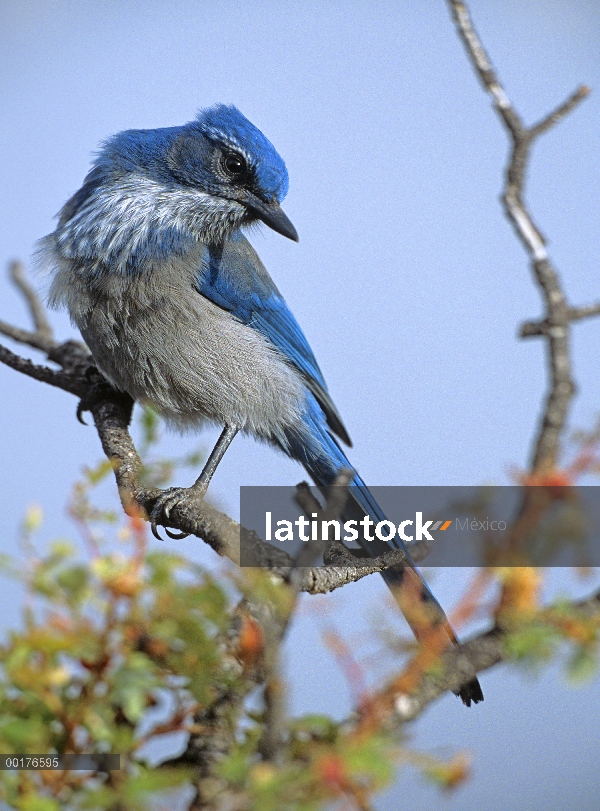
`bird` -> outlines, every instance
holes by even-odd
[[[199,429],[206,421],[223,429],[197,481],[190,488],[170,488],[160,495],[150,517],[153,531],[166,524],[175,504],[201,501],[222,458],[238,431],[267,442],[302,464],[318,487],[330,486],[342,470],[352,470],[348,514],[368,514],[376,523],[386,517],[340,447],[351,442],[314,354],[300,326],[243,231],[259,222],[297,243],[298,233],[280,205],[289,188],[286,165],[268,138],[233,105],[218,104],[200,111],[194,120],[180,126],[122,131],[104,141],[81,187],[59,211],[57,228],[40,242],[39,254],[51,271],[49,305],[66,308],[92,354],[95,365],[113,386],[152,408],[178,429]],[[436,624],[443,623],[450,642],[458,642],[444,612],[417,569],[401,539],[396,542],[406,554],[407,565],[384,570],[383,576],[394,594],[409,570],[417,575],[422,602],[432,609]],[[480,684],[475,677],[455,692],[467,706],[484,699]],[[374,557],[389,550],[389,543],[365,543],[366,553]],[[413,620],[411,627],[418,639],[421,631]]]

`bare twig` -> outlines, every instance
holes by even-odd
[[[56,346],[51,327],[48,321],[44,307],[26,276],[23,264],[17,261],[12,261],[8,269],[11,280],[23,296],[30,312],[35,329],[36,331],[24,330],[0,320],[0,333],[19,343],[50,353]]]
[[[556,108],[556,110],[549,114],[535,125],[530,128],[530,132],[533,138],[534,138],[553,127],[563,118],[571,112],[591,91],[589,87],[582,85],[574,91],[568,99]]]
[[[548,321],[545,319],[540,321],[531,321],[523,323],[520,328],[519,336],[523,338],[530,337],[535,337],[548,334],[551,328]],[[600,314],[600,303],[573,308],[569,307],[567,311],[567,317],[570,322],[583,320]]]
[[[342,469],[336,478],[332,487],[326,488],[326,502],[324,508],[312,494],[309,485],[304,481],[297,486],[296,501],[306,514],[315,516],[319,523],[340,519],[348,497],[348,487],[354,475],[353,471],[349,469]],[[300,568],[311,566],[314,562],[324,551],[327,542],[320,540],[311,539],[303,545],[300,552],[295,561],[295,566]]]
[[[56,371],[45,366],[36,365],[29,360],[17,355],[4,346],[0,345],[0,362],[34,379],[65,390],[80,397],[85,393],[85,382],[72,374],[67,372]]]
[[[584,308],[586,312],[580,316],[574,315],[580,308],[569,308],[557,274],[548,256],[545,239],[535,224],[523,199],[525,180],[531,145],[538,136],[550,129],[578,105],[590,93],[589,88],[581,86],[558,108],[532,127],[525,127],[507,95],[473,26],[466,3],[459,0],[448,0],[459,33],[465,45],[469,57],[485,89],[492,97],[496,109],[508,132],[512,146],[510,161],[507,167],[505,189],[502,197],[506,214],[531,258],[532,269],[545,304],[546,316],[539,325],[527,324],[521,331],[522,336],[542,335],[547,341],[551,380],[532,454],[531,467],[534,471],[552,469],[556,464],[560,448],[559,443],[575,388],[572,377],[569,344],[569,322],[596,313]]]
[[[48,352],[55,343],[41,337],[36,333],[16,327],[0,320],[0,333],[13,340],[22,344],[27,345],[40,350]]]
[[[29,309],[35,329],[34,333],[40,342],[46,345],[38,347],[44,349],[54,344],[53,331],[47,317],[46,310],[36,292],[27,277],[24,266],[20,261],[12,261],[9,266],[9,272],[11,279],[14,284],[24,297]]]

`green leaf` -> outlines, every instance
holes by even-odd
[[[533,664],[537,662],[548,660],[551,656],[556,646],[557,636],[555,629],[542,623],[532,622],[506,635],[504,642],[508,654],[514,659],[521,660],[525,663]]]
[[[160,421],[157,413],[145,405],[142,409],[140,419],[140,424],[143,434],[143,442],[147,447],[156,443],[158,439]]]
[[[28,536],[40,529],[43,523],[43,512],[42,507],[38,504],[33,504],[28,506],[23,521],[23,532]]]
[[[570,681],[575,684],[582,684],[590,681],[595,675],[598,669],[597,653],[589,647],[579,647],[573,654],[568,664],[568,676]]]
[[[339,730],[339,725],[327,716],[318,714],[309,714],[293,721],[292,726],[292,730],[297,733],[304,734],[322,741],[334,742],[337,737]]]
[[[392,760],[394,753],[394,746],[389,738],[374,735],[358,746],[353,745],[347,752],[343,746],[339,747],[340,754],[344,757],[353,776],[362,779],[370,779],[377,787],[381,787],[390,781],[394,775]]]
[[[143,653],[135,652],[130,654],[123,664],[113,673],[112,678],[113,687],[112,698],[122,709],[127,719],[134,724],[138,722],[147,706],[147,696],[153,690],[162,686],[157,674],[155,666],[149,658]]]
[[[139,773],[127,780],[123,793],[124,797],[131,800],[149,792],[155,792],[164,791],[181,785],[189,781],[193,775],[193,769],[177,768],[169,768],[153,769],[140,767]]]
[[[5,752],[14,753],[41,752],[45,751],[45,747],[48,737],[47,719],[39,715],[31,717],[4,719],[0,720],[0,749]],[[36,707],[30,708],[35,712]]]
[[[20,809],[23,811],[61,811],[61,804],[55,799],[38,795],[31,794],[26,796],[19,802]]]
[[[85,707],[83,715],[83,722],[96,742],[101,742],[105,741],[112,742],[114,733],[111,724],[94,707]]]
[[[71,557],[75,554],[75,547],[70,541],[63,539],[57,539],[50,544],[50,553],[51,557],[57,560],[65,559]]]
[[[84,474],[90,485],[94,486],[99,483],[111,473],[113,469],[111,462],[107,459],[104,459],[97,464],[94,468],[84,468]]]
[[[57,574],[57,583],[64,592],[69,603],[75,603],[79,602],[85,597],[90,577],[89,569],[85,566],[81,565],[76,565],[64,569]]]
[[[218,769],[219,776],[230,784],[241,786],[246,782],[251,764],[249,752],[237,747],[232,753],[219,764]]]

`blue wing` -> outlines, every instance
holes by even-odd
[[[207,261],[200,270],[196,286],[199,293],[260,333],[271,342],[300,373],[326,415],[328,426],[345,442],[351,446],[350,439],[330,396],[323,376],[308,342],[301,329],[255,251],[241,232],[237,231],[222,246],[209,248]]]

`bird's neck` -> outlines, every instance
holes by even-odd
[[[216,197],[198,190],[175,186],[169,187],[143,176],[129,176],[116,182],[101,184],[67,222],[55,231],[56,249],[61,258],[75,261],[96,275],[106,272],[132,276],[142,272],[149,264],[197,250],[198,243],[210,246],[221,244],[243,224],[247,215],[244,207],[235,202]]]

